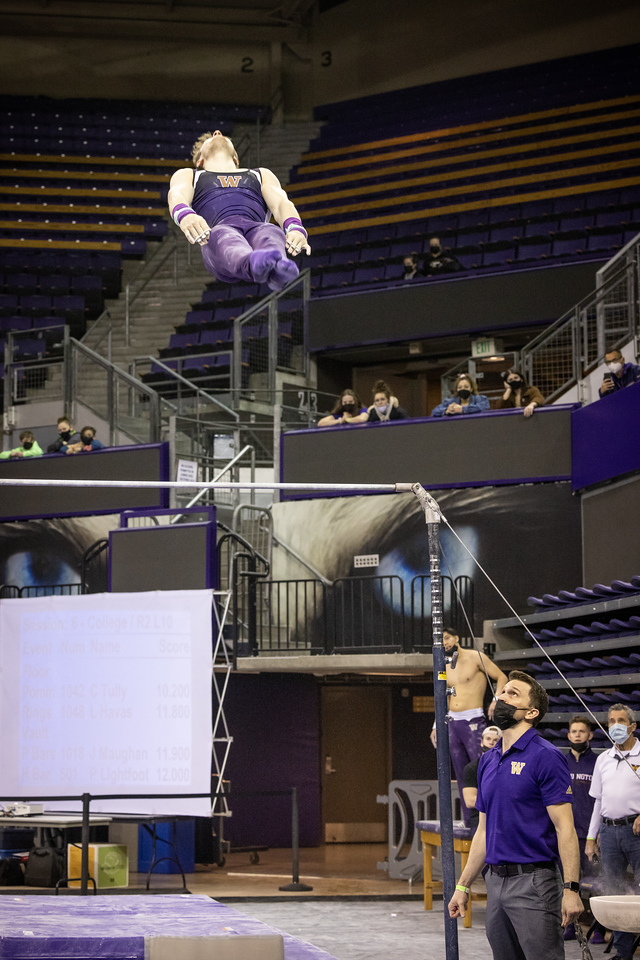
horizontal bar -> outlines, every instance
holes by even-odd
[[[125,480],[31,479],[21,479],[0,478],[0,486],[54,486],[109,488],[113,487],[138,488],[254,489],[341,491],[412,492],[413,483],[341,483],[271,482],[215,481],[171,481],[155,480],[147,481]]]

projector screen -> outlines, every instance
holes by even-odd
[[[211,780],[212,720],[211,682],[212,662],[212,590],[191,590],[0,600],[0,760],[2,796],[70,796],[82,794],[140,794],[140,799],[94,801],[91,812],[210,816],[210,799],[145,799],[145,794],[210,793]],[[46,803],[46,809],[78,810],[77,802]]]

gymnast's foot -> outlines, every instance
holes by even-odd
[[[268,288],[274,291],[280,290],[299,276],[299,270],[296,264],[285,256],[277,261],[267,279]]]
[[[251,252],[249,259],[250,267],[253,278],[257,283],[262,283],[268,280],[282,255],[280,251],[276,249],[262,249]]]

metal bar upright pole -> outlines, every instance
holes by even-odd
[[[90,826],[89,812],[90,812],[90,793],[82,793],[82,816],[81,839],[81,896],[86,896],[88,892],[89,862],[89,848]]]
[[[448,688],[447,683],[445,653],[443,643],[443,610],[439,528],[442,517],[437,503],[420,484],[407,485],[417,498],[424,512],[427,525],[431,595],[432,645],[437,746],[437,760],[443,891],[443,904],[446,960],[459,960],[457,921],[449,917],[448,904],[455,890],[455,863],[451,790],[451,765],[448,732],[446,720]],[[401,489],[403,485],[398,484],[396,488]]]
[[[442,867],[443,900],[445,935],[445,960],[458,960],[458,940],[457,921],[449,917],[448,904],[455,890],[455,863],[451,793],[451,765],[448,732],[446,720],[447,708],[447,688],[446,663],[443,642],[443,623],[442,584],[439,548],[439,530],[440,516],[434,510],[426,510],[431,587],[432,643],[437,749],[437,760]]]

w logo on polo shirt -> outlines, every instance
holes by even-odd
[[[237,187],[241,179],[241,176],[228,176],[218,175],[217,177],[222,187]]]
[[[523,769],[526,764],[525,762],[521,762],[511,761],[511,773],[513,774],[520,775]]]

